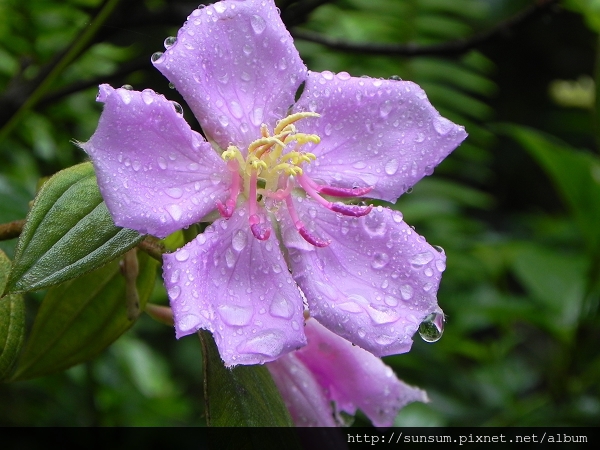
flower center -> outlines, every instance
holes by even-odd
[[[330,243],[312,235],[300,220],[292,202],[290,194],[295,180],[312,198],[327,208],[339,213],[356,217],[368,214],[372,207],[366,207],[341,203],[333,203],[324,198],[320,194],[342,197],[359,197],[370,191],[372,187],[350,189],[319,185],[304,173],[302,165],[315,160],[316,156],[312,153],[302,151],[301,148],[308,143],[320,143],[320,137],[315,134],[298,133],[295,122],[308,117],[321,117],[315,112],[301,112],[290,115],[279,121],[271,134],[265,123],[260,126],[261,137],[250,144],[245,157],[238,147],[231,145],[222,153],[222,157],[227,163],[228,168],[233,174],[229,197],[225,204],[218,202],[217,207],[223,217],[230,217],[234,211],[239,194],[243,191],[249,201],[249,224],[256,239],[265,240],[270,236],[271,230],[266,219],[259,214],[258,203],[267,198],[285,201],[293,221],[300,234],[313,245],[323,247]]]

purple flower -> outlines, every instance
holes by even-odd
[[[354,415],[357,409],[362,410],[377,427],[390,427],[400,409],[409,403],[417,401],[427,402],[428,398],[424,391],[405,384],[396,377],[392,369],[384,364],[379,358],[332,333],[313,319],[308,319],[305,330],[308,340],[308,345],[298,350],[285,355],[267,365],[293,419],[297,426],[331,426],[344,425],[340,415],[341,411]],[[335,411],[331,403],[335,402]]]
[[[435,297],[446,259],[403,221],[401,213],[380,206],[373,208],[357,202],[364,196],[392,202],[428,173],[467,136],[463,128],[440,116],[428,101],[423,90],[411,82],[352,77],[346,73],[309,72],[303,64],[272,0],[223,1],[194,11],[176,37],[166,40],[167,51],[152,56],[154,64],[184,97],[202,126],[208,141],[186,124],[179,106],[150,90],[140,92],[101,85],[98,100],[106,104],[95,134],[82,146],[93,160],[103,196],[116,224],[161,237],[200,221],[215,221],[206,231],[176,253],[164,255],[164,277],[175,319],[177,338],[204,328],[212,331],[226,365],[265,363],[306,344],[303,314],[305,301],[312,316],[338,335],[379,356],[408,351],[420,322],[431,313],[440,312]],[[304,88],[297,103],[294,98],[302,84]]]

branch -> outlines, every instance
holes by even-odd
[[[4,224],[0,224],[0,241],[13,239],[19,237],[25,224],[26,220],[22,219],[23,220],[17,220]]]
[[[423,56],[430,55],[445,56],[460,55],[487,42],[510,33],[541,16],[557,4],[559,0],[537,0],[533,5],[490,29],[476,34],[470,37],[431,45],[421,45],[413,43],[401,44],[354,43],[332,38],[310,31],[295,29],[291,31],[294,38],[300,39],[320,44],[332,49],[352,53],[367,53],[377,55],[400,56]]]

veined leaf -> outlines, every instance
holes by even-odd
[[[64,170],[58,173],[45,183],[37,195],[18,243],[15,258],[6,289],[6,293],[12,293],[40,289],[57,284],[97,268],[119,256],[141,241],[143,236],[135,231],[115,226],[98,189],[92,163],[84,163]]]
[[[17,294],[0,297],[0,381],[4,380],[10,372],[19,354],[23,341],[25,330],[25,310],[24,301],[21,295]],[[7,281],[11,263],[7,256],[0,249],[0,291],[2,291]]]
[[[292,427],[293,423],[277,389],[266,367],[261,365],[247,366],[242,365],[229,369],[224,366],[212,337],[207,331],[201,331],[200,335],[203,346],[205,389],[207,406],[207,423],[211,426],[236,426],[253,427],[258,426],[267,427],[279,426]],[[280,448],[288,448],[289,443],[279,442]]]
[[[596,254],[600,246],[600,158],[588,153],[575,149],[540,132],[521,126],[504,124],[496,126],[499,130],[510,136],[522,145],[547,173],[572,212],[588,245],[590,252]]]
[[[139,311],[143,309],[151,293],[155,280],[158,262],[141,252],[136,259],[134,250],[126,254],[122,264],[118,261],[114,261],[88,274],[50,289],[43,300],[25,348],[16,368],[12,380],[22,380],[44,375],[62,370],[90,359],[98,354],[132,326]]]

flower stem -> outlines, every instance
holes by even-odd
[[[13,239],[19,237],[22,231],[26,221],[24,218],[20,220],[16,220],[5,224],[0,224],[0,241]]]

